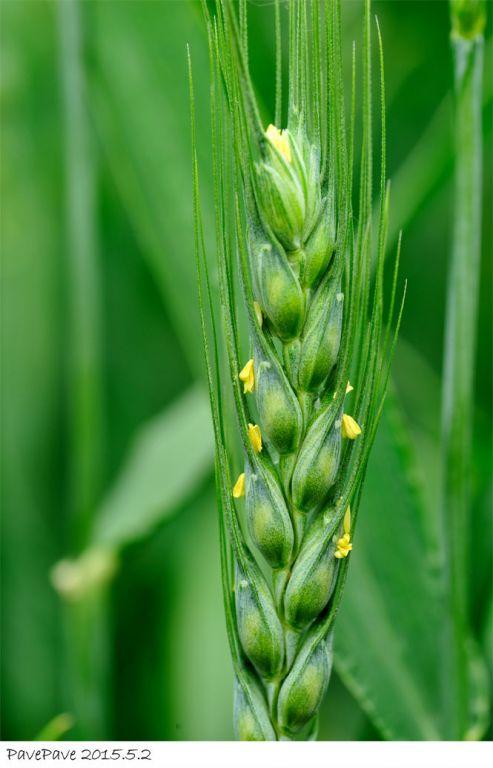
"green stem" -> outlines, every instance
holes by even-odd
[[[109,628],[107,587],[103,585],[89,591],[78,599],[68,602],[64,607],[63,617],[64,665],[63,694],[68,707],[74,718],[73,738],[81,739],[100,740],[108,737],[107,722],[108,718],[109,682]]]
[[[86,544],[95,502],[99,493],[101,481],[102,435],[101,335],[100,282],[96,237],[96,171],[90,126],[84,99],[85,88],[82,35],[79,0],[65,0],[58,5],[61,58],[62,99],[65,135],[65,177],[67,232],[67,289],[69,300],[69,320],[67,349],[69,374],[70,488],[72,516],[71,533],[72,542],[77,549]]]
[[[451,654],[445,674],[454,682],[454,693],[447,696],[453,738],[463,738],[467,725],[467,708],[468,692],[466,642],[468,627],[468,601],[467,586],[469,537],[471,529],[470,508],[471,486],[471,457],[474,374],[480,253],[482,163],[482,138],[481,115],[483,57],[483,39],[481,33],[469,40],[456,30],[453,39],[456,102],[455,123],[455,195],[453,244],[448,287],[442,401],[443,488],[442,503],[443,531],[449,566],[448,584],[452,621]]]
[[[100,284],[96,228],[96,170],[90,125],[85,102],[85,82],[81,6],[78,0],[65,0],[58,3],[63,118],[64,122],[66,215],[67,239],[66,251],[67,265],[66,270],[69,318],[66,347],[68,360],[69,504],[70,515],[67,544],[72,552],[80,552],[88,543],[93,513],[101,488],[103,460],[103,413],[101,371],[101,317]],[[105,656],[100,650],[106,645],[106,596],[105,591],[97,590],[81,597],[78,603],[64,606],[65,638],[65,668],[64,683],[69,711],[75,715],[76,738],[96,739],[104,737],[105,685],[106,681]]]

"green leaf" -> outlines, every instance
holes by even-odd
[[[202,373],[202,354],[198,307],[189,297],[196,295],[196,275],[193,257],[192,194],[186,43],[190,45],[196,70],[198,130],[205,146],[210,144],[208,114],[209,65],[199,2],[114,3],[99,2],[91,5],[95,32],[93,42],[95,63],[89,95],[96,126],[118,189],[140,241],[142,252],[161,291],[172,321],[181,339],[191,367],[197,373]],[[211,199],[212,180],[207,176],[204,199]],[[163,47],[163,28],[166,32],[165,51]]]
[[[230,661],[221,587],[220,554],[215,492],[211,481],[203,491],[177,520],[172,522],[173,532],[167,564],[172,593],[166,595],[167,636],[163,642],[162,653],[164,657],[165,673],[162,683],[166,688],[174,717],[161,726],[160,738],[185,740],[204,739],[232,739],[231,707],[233,682],[233,665]]]
[[[346,590],[335,632],[337,670],[345,683],[381,732],[389,739],[438,739],[443,737],[441,671],[440,665],[443,637],[442,628],[446,609],[440,595],[440,585],[427,554],[425,531],[427,525],[421,490],[407,479],[415,474],[410,448],[396,406],[389,396],[371,458],[357,528]]]
[[[210,474],[213,458],[213,439],[208,398],[206,392],[197,386],[191,388],[159,416],[138,432],[121,472],[103,502],[97,514],[92,539],[92,544],[120,547],[145,535],[170,514],[186,499],[191,497],[199,485]]]
[[[468,687],[467,712],[467,725],[464,735],[464,740],[480,740],[484,735],[490,722],[491,712],[491,704],[489,671],[480,646],[470,633],[466,640],[465,654],[467,667],[466,667]]]
[[[405,417],[416,458],[416,470],[425,493],[427,516],[427,527],[425,533],[429,548],[434,548],[438,552],[441,548],[440,490],[440,413],[441,381],[439,375],[416,349],[401,336],[396,354],[393,377],[399,402]],[[474,410],[474,426],[473,461],[474,473],[471,503],[475,516],[475,527],[484,534],[475,541],[475,568],[469,570],[468,579],[474,625],[480,629],[484,623],[491,599],[491,563],[492,559],[491,512],[491,474],[490,469],[492,461],[488,416],[476,399]]]
[[[432,195],[449,176],[453,167],[453,151],[450,127],[452,104],[451,94],[447,94],[436,109],[428,124],[412,148],[392,174],[392,214],[389,221],[388,244],[390,248],[396,243],[401,230],[405,231]],[[485,82],[482,97],[482,106],[486,132],[491,130],[490,122],[487,117],[490,113],[492,100],[492,79],[488,78]],[[486,57],[491,56],[491,42],[485,46]],[[378,207],[375,205],[373,213],[374,222],[378,220]]]
[[[63,738],[66,733],[72,729],[74,722],[73,716],[68,713],[61,713],[48,722],[35,737],[35,740],[40,741],[57,741]]]

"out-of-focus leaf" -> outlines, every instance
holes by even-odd
[[[414,146],[392,176],[392,214],[389,221],[388,242],[391,247],[396,242],[401,229],[405,229],[422,208],[425,203],[453,168],[453,157],[452,134],[450,127],[452,111],[452,96],[447,94],[437,108],[424,132],[420,135]],[[486,77],[482,103],[484,117],[490,114],[492,101],[492,81]],[[378,205],[374,212],[374,220],[378,221]],[[491,43],[487,51],[487,56],[491,56]],[[489,119],[486,127],[491,131]]]
[[[373,724],[349,690],[344,684],[334,668],[331,675],[329,691],[322,703],[320,711],[318,739],[322,741],[330,741],[334,740],[345,741],[379,740],[381,736]]]
[[[437,554],[440,550],[439,486],[440,478],[439,436],[440,430],[440,379],[412,344],[400,336],[393,367],[393,379],[395,386],[396,398],[401,406],[408,431],[408,436],[413,446],[415,459],[413,466],[416,481],[423,489],[425,506],[427,510],[427,525],[423,532],[429,554],[433,549]]]
[[[110,490],[96,516],[92,540],[92,544],[119,547],[143,536],[193,494],[197,487],[211,471],[213,455],[213,442],[208,398],[204,390],[197,386],[190,389],[159,416],[153,420],[138,433],[127,459],[114,485]]]
[[[74,725],[74,719],[72,715],[68,713],[62,713],[53,718],[50,722],[46,724],[36,736],[34,740],[41,741],[56,741],[61,739]]]
[[[445,619],[445,610],[440,594],[440,587],[427,558],[425,531],[427,523],[420,491],[408,480],[414,473],[410,451],[395,405],[389,398],[370,463],[350,568],[348,582],[335,635],[337,668],[343,680],[386,738],[412,739],[437,739],[447,735],[441,717],[443,698],[441,677],[442,625]]]
[[[95,64],[90,95],[95,121],[116,182],[142,245],[142,251],[161,289],[175,327],[182,337],[184,350],[193,369],[202,372],[202,358],[196,290],[196,281],[193,246],[190,120],[189,116],[186,59],[186,41],[190,45],[196,73],[198,132],[203,138],[200,145],[209,147],[209,69],[205,37],[199,2],[117,3],[97,2],[91,7],[94,33]],[[204,200],[211,204],[212,194],[204,194]],[[208,176],[205,184],[212,184]]]
[[[174,551],[169,564],[173,594],[168,594],[167,605],[170,630],[165,653],[166,676],[161,685],[168,685],[168,695],[175,718],[166,725],[165,739],[232,739],[232,702],[233,670],[228,645],[221,588],[219,544],[216,501],[212,482],[178,520],[174,521]]]
[[[482,646],[489,665],[491,675],[493,671],[493,601],[490,601],[486,612],[486,617],[482,635]]]
[[[492,513],[493,485],[491,477],[491,468],[493,464],[491,452],[492,447],[489,438],[489,427],[488,422],[486,417],[481,425],[485,439],[481,442],[476,438],[475,445],[475,463],[485,462],[480,475],[482,482],[481,492],[473,498],[475,521],[475,529],[482,531],[482,535],[476,545],[474,563],[469,576],[472,606],[472,622],[479,638],[484,636],[485,627],[491,622],[493,601],[493,584],[491,576],[493,572],[493,524]],[[484,652],[487,659],[492,662],[493,646]],[[475,435],[479,434],[479,429],[475,429]]]
[[[439,505],[440,493],[440,422],[441,384],[439,375],[416,349],[401,337],[396,354],[393,370],[397,397],[402,407],[416,459],[415,466],[419,482],[425,492],[427,515],[427,527],[425,533],[429,550],[434,549],[438,553],[441,548]],[[468,574],[473,624],[480,633],[491,601],[492,526],[491,511],[491,478],[492,450],[488,415],[476,401],[474,413],[473,472],[472,502],[475,518],[475,528],[484,532],[475,542],[474,568],[470,568]]]
[[[490,684],[488,667],[480,645],[475,639],[470,632],[467,638],[465,651],[468,692],[466,729],[464,736],[464,740],[480,740],[484,735],[490,722],[491,715]]]

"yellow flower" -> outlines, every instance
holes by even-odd
[[[335,556],[338,560],[347,557],[353,546],[351,542],[350,529],[351,531],[351,514],[350,507],[349,504],[344,515],[343,526],[344,534],[337,542]]]
[[[266,136],[272,144],[288,163],[291,163],[292,158],[289,140],[285,132],[280,130],[271,123],[266,130]]]
[[[241,473],[238,477],[234,486],[232,492],[233,497],[238,499],[244,496],[245,492],[245,473]]]
[[[239,378],[244,384],[244,393],[252,393],[254,389],[255,380],[254,373],[254,363],[253,359],[250,359],[239,374]]]
[[[263,322],[263,317],[262,310],[259,303],[255,300],[253,303],[256,317],[259,327],[262,328]]]
[[[356,421],[352,417],[347,414],[343,414],[342,421],[342,436],[351,440],[355,439],[360,435],[362,431],[360,427]]]
[[[256,453],[260,453],[262,450],[262,438],[260,428],[258,425],[253,425],[249,423],[248,426],[248,436],[252,445],[253,449]]]

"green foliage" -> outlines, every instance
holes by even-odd
[[[36,740],[43,741],[54,741],[59,740],[73,727],[73,720],[72,716],[66,713],[63,713],[53,718],[50,722],[45,725],[37,735]]]
[[[191,497],[210,472],[212,448],[208,402],[202,389],[193,386],[148,425],[141,428],[130,448],[124,465],[98,510],[90,543],[118,549],[152,531],[155,526],[173,512],[187,497]]]
[[[336,659],[341,675],[352,691],[356,691],[366,711],[371,714],[386,738],[395,739],[399,733],[406,739],[437,739],[446,732],[441,712],[451,692],[442,688],[441,663],[445,649],[444,624],[447,614],[442,595],[436,555],[427,543],[427,517],[419,484],[409,482],[415,473],[414,460],[406,433],[393,401],[389,397],[370,463],[365,489],[366,513],[361,516],[355,541],[355,555],[349,572],[347,588],[337,625],[335,648]],[[365,639],[369,654],[360,655],[361,638]],[[375,665],[375,654],[383,660]],[[407,569],[412,570],[412,579],[408,578]],[[385,648],[385,653],[381,655],[377,648]]]

